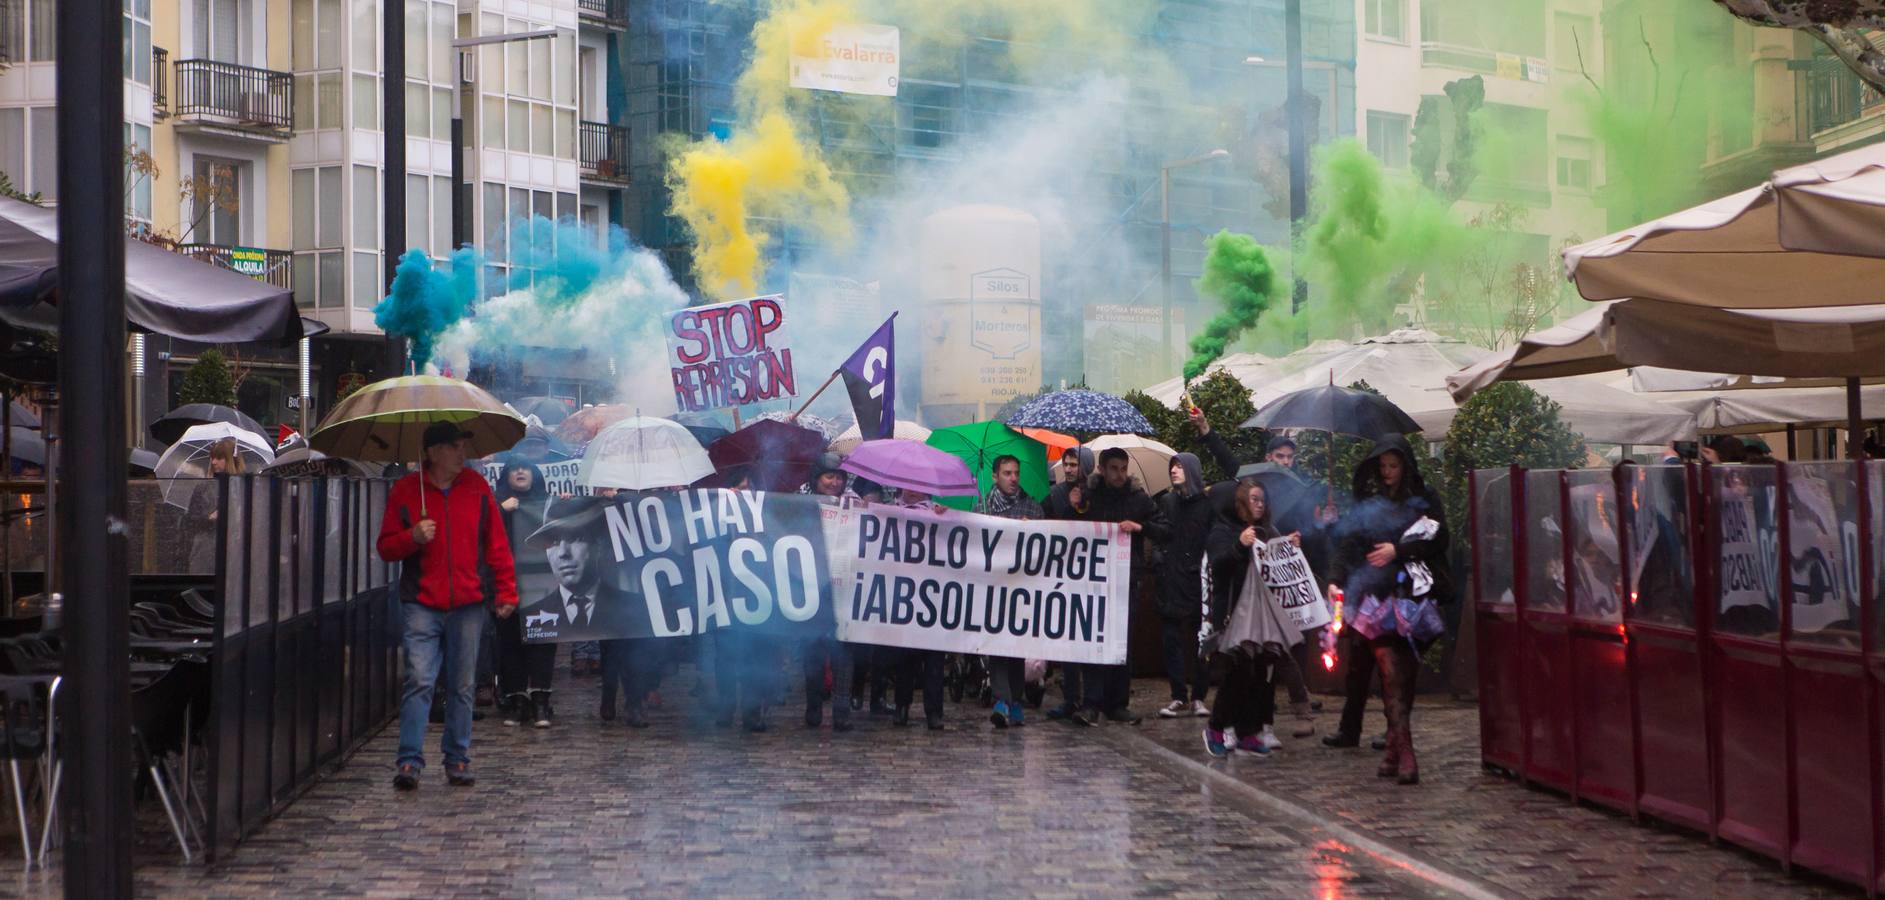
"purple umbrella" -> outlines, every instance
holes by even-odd
[[[841,469],[887,486],[927,493],[932,496],[975,496],[978,492],[977,481],[961,459],[949,453],[916,441],[900,439],[882,439],[863,442],[854,449],[841,465]]]

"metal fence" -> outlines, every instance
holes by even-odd
[[[1637,816],[1650,816],[1875,890],[1885,884],[1885,739],[1879,682],[1885,678],[1885,555],[1876,544],[1885,527],[1885,463],[1816,462],[1772,466],[1628,466],[1596,471],[1481,470],[1472,476],[1473,606],[1478,638],[1482,759],[1528,781]]]
[[[168,51],[161,47],[153,47],[152,84],[152,98],[153,116],[159,119],[167,117],[169,113],[168,84]]]
[[[582,175],[594,179],[627,183],[629,179],[629,131],[626,127],[601,123],[584,121],[579,124],[579,152]]]
[[[378,480],[241,476],[223,480],[219,511],[217,627],[212,656],[206,789],[210,856],[226,851],[292,800],[324,768],[338,763],[397,712],[398,644],[389,634],[385,588],[396,583],[397,569],[378,558],[375,544],[390,482]]]
[[[283,130],[291,128],[293,81],[292,74],[206,59],[178,60],[174,65],[176,94],[175,114],[180,117],[209,117],[244,126]]]

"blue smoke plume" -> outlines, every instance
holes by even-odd
[[[477,295],[477,278],[482,262],[480,254],[472,247],[464,247],[453,253],[449,270],[435,270],[428,255],[420,248],[409,249],[400,259],[389,295],[375,307],[375,322],[386,334],[407,337],[411,342],[411,359],[416,367],[423,368],[432,358],[435,340],[467,315]]]

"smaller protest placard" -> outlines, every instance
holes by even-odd
[[[797,395],[791,348],[786,340],[785,313],[778,294],[713,305],[687,308],[672,314],[669,320],[669,362],[678,411],[691,412],[738,406]]]
[[[1332,614],[1305,556],[1297,545],[1285,537],[1271,540],[1260,550],[1259,567],[1264,582],[1275,595],[1281,607],[1299,630],[1307,630],[1327,625],[1332,619]]]
[[[546,493],[552,496],[581,496],[589,494],[590,490],[587,486],[580,484],[577,477],[581,466],[581,459],[530,464],[537,470]],[[498,459],[484,462],[481,472],[494,490],[498,489],[506,463]]]
[[[1754,503],[1751,498],[1727,499],[1720,505],[1720,610],[1724,612],[1737,606],[1754,606],[1771,609],[1773,605],[1756,532]]]

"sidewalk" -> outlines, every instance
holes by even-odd
[[[1129,735],[1207,765],[1223,775],[1371,835],[1416,858],[1525,897],[1672,896],[1818,897],[1851,895],[1858,890],[1808,873],[1789,878],[1772,862],[1728,845],[1710,847],[1706,836],[1646,820],[1640,825],[1603,809],[1572,806],[1566,797],[1482,769],[1476,706],[1423,696],[1414,709],[1414,734],[1421,764],[1422,784],[1405,788],[1374,775],[1381,753],[1367,749],[1337,750],[1321,746],[1320,736],[1333,732],[1341,698],[1324,696],[1325,711],[1317,716],[1318,736],[1301,740],[1284,736],[1285,746],[1265,759],[1237,753],[1225,761],[1207,756],[1201,741],[1202,720],[1149,718]],[[1163,683],[1148,680],[1135,683],[1136,705],[1148,709],[1167,694]],[[1371,703],[1365,734],[1380,735],[1386,728],[1378,700]]]

